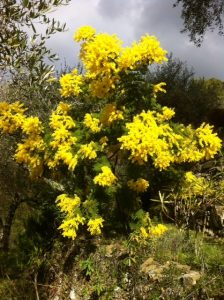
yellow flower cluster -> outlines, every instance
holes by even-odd
[[[34,178],[42,175],[43,169],[43,165],[44,159],[43,159],[45,148],[45,144],[41,134],[43,131],[43,126],[41,122],[38,117],[25,117],[21,128],[23,133],[28,136],[22,140],[22,143],[18,143],[15,155],[14,155],[16,162],[26,164],[28,167],[32,178]]]
[[[69,218],[65,218],[62,223],[59,227],[58,229],[62,229],[62,235],[65,237],[72,238],[73,240],[76,238],[78,229],[80,224],[84,225],[85,218],[83,217],[78,213],[73,216],[74,217]]]
[[[175,111],[172,109],[165,106],[162,109],[162,114],[158,113],[157,114],[157,120],[160,121],[167,121],[171,119],[173,119],[171,118],[175,115]]]
[[[155,36],[152,36],[146,35],[141,38],[139,43],[133,43],[131,47],[124,48],[121,55],[119,59],[119,66],[121,70],[134,69],[140,65],[147,65],[154,62],[157,63],[161,63],[167,60],[166,56],[167,52],[159,46],[161,45]]]
[[[45,149],[45,145],[41,134],[43,131],[43,127],[41,121],[36,117],[26,117],[24,113],[27,109],[21,103],[17,101],[16,103],[10,104],[6,102],[0,102],[0,129],[5,133],[13,134],[16,130],[21,129],[23,134],[27,135],[27,137],[23,138],[22,142],[17,144],[17,148],[14,157],[17,163],[25,163],[28,167],[32,178],[42,175],[43,170],[43,159],[42,157]]]
[[[127,183],[128,187],[138,193],[141,193],[146,191],[149,186],[149,182],[146,180],[142,178],[138,178],[135,182],[133,179],[128,181]]]
[[[104,149],[108,144],[108,142],[109,140],[107,136],[103,136],[99,141],[99,142],[101,145],[101,150],[105,150]]]
[[[108,125],[114,122],[115,121],[122,120],[124,119],[123,112],[124,111],[119,110],[116,108],[116,104],[112,103],[114,104],[109,103],[111,104],[106,104],[101,113],[100,118],[100,122],[104,125]]]
[[[18,142],[16,151],[15,158],[18,163],[24,163],[28,165],[29,167],[34,168],[39,167],[37,166],[41,165],[42,159],[40,155],[39,156],[39,152],[43,152],[45,148],[45,145],[43,139],[39,136],[33,136],[33,135],[23,139],[23,143],[19,143]]]
[[[38,117],[32,117],[32,116],[24,119],[22,126],[22,130],[25,134],[30,135],[38,135],[42,133],[43,131],[43,127],[41,122]]]
[[[104,166],[100,168],[102,172],[96,176],[95,176],[93,180],[95,184],[96,184],[103,186],[110,186],[117,182],[117,178],[113,173],[109,167],[105,166]]]
[[[87,72],[86,74],[86,78],[91,80],[90,87],[90,91],[92,95],[101,98],[105,96],[112,89],[110,88],[115,88],[115,85],[119,78],[118,74],[119,70],[116,61],[120,53],[121,49],[121,42],[116,35],[110,35],[105,33],[101,33],[96,35],[92,39],[87,42],[82,44],[80,53],[80,57],[82,61]]]
[[[80,57],[87,71],[87,77],[96,79],[100,74],[100,77],[109,77],[118,71],[116,61],[119,55],[121,50],[121,46],[122,42],[118,38],[116,35],[110,35],[106,33],[99,33],[92,39],[86,43],[82,44],[81,49]]]
[[[76,69],[75,68],[72,72],[64,75],[60,78],[60,83],[61,87],[60,92],[63,97],[67,97],[75,95],[76,96],[78,96],[82,91],[83,83],[84,85],[84,80],[82,75],[78,75],[78,70]]]
[[[69,109],[70,111],[70,106],[64,103],[60,103],[56,110],[52,114],[50,118],[50,124],[49,122],[50,127],[54,130],[52,134],[52,140],[50,144],[55,153],[53,159],[51,158],[49,153],[46,153],[46,158],[47,164],[49,168],[53,168],[57,166],[61,161],[67,165],[69,169],[73,171],[78,161],[77,155],[74,155],[72,148],[78,139],[74,135],[73,137],[71,130],[75,127],[75,123],[73,119],[68,115]]]
[[[62,223],[59,227],[59,229],[62,229],[62,234],[64,237],[68,237],[73,239],[74,240],[76,238],[78,229],[80,224],[84,224],[85,219],[81,214],[79,207],[81,202],[80,198],[76,195],[73,196],[75,197],[70,197],[66,194],[62,194],[57,197],[56,202],[59,207],[61,211],[61,212],[65,213],[65,217]]]
[[[159,224],[155,226],[149,226],[148,228],[142,227],[141,226],[140,231],[141,237],[144,239],[142,240],[155,237],[159,237],[165,233],[168,229],[165,225],[161,224]]]
[[[124,119],[123,112],[119,110],[116,110],[112,112],[109,117],[108,122],[111,123],[115,121],[122,120]]]
[[[95,29],[90,26],[82,26],[81,28],[77,30],[77,31],[74,35],[74,39],[76,42],[80,42],[85,40],[87,41],[91,39],[95,35],[96,31]]]
[[[109,94],[109,91],[110,93],[112,89],[115,89],[115,84],[118,80],[119,79],[118,76],[114,76],[108,77],[110,76],[105,76],[98,80],[94,79],[96,80],[91,81],[90,86],[90,91],[92,96],[97,97],[102,99],[103,98]]]
[[[92,117],[92,115],[88,113],[86,115],[85,113],[83,124],[84,122],[84,125],[88,128],[94,133],[100,132],[101,131],[100,120],[96,118]]]
[[[165,225],[161,224],[157,224],[159,225],[153,226],[151,227],[149,231],[149,234],[152,236],[160,236],[164,234],[168,229]]]
[[[185,179],[186,183],[191,183],[196,181],[197,179],[197,177],[190,171],[188,172],[186,172],[185,175]]]
[[[159,83],[154,85],[153,88],[153,94],[155,98],[157,96],[155,95],[159,92],[167,93],[166,92],[166,90],[162,87],[167,85],[166,84],[165,82],[161,82]]]
[[[104,219],[102,217],[96,216],[90,218],[83,215],[80,208],[81,204],[81,199],[76,195],[70,197],[66,194],[62,194],[57,197],[56,202],[57,206],[59,207],[61,212],[65,214],[64,219],[62,223],[59,227],[62,231],[63,236],[71,238],[74,240],[76,238],[78,229],[80,225],[84,225],[86,223],[86,219],[89,219],[87,223],[87,228],[91,235],[97,235],[101,234],[101,229],[103,226]],[[95,202],[92,200],[87,200],[83,203],[83,207],[91,211],[95,205]]]
[[[80,154],[82,158],[95,159],[97,156],[96,149],[95,151],[96,147],[96,143],[94,143],[93,141],[88,144],[82,145],[81,144],[80,150],[79,148],[78,154]]]
[[[59,206],[61,211],[62,212],[63,212],[70,216],[73,215],[74,212],[76,208],[80,206],[81,201],[79,197],[76,195],[73,196],[75,197],[70,197],[66,194],[60,194],[56,199],[57,206]]]
[[[190,171],[188,172],[186,172],[185,175],[183,183],[181,187],[181,190],[180,195],[182,199],[186,199],[190,198],[194,196],[201,196],[207,191],[208,187],[208,183],[205,178],[196,176]]]
[[[27,117],[23,114],[26,110],[23,105],[18,100],[17,102],[10,104],[6,102],[0,102],[0,129],[2,132],[11,134],[15,132],[17,130],[22,127],[24,120]]]
[[[130,158],[132,162],[136,162],[141,165],[148,161],[148,158],[151,157],[156,168],[162,169],[166,169],[174,160],[174,156],[172,152],[173,145],[182,137],[174,133],[169,124],[165,123],[158,122],[155,111],[150,111],[146,112],[144,111],[140,114],[135,116],[132,123],[127,123],[126,127],[128,130],[128,134],[117,139],[121,142],[121,149],[127,150],[131,151]]]
[[[65,102],[60,102],[57,107],[56,109],[56,113],[66,115],[69,113],[72,107],[71,104],[63,103]]]
[[[212,132],[212,126],[202,124],[198,129],[194,130],[190,126],[183,128],[181,134],[176,134],[174,131],[166,121],[170,119],[174,114],[174,112],[168,108],[164,107],[162,115],[153,111],[143,112],[140,114],[135,116],[133,122],[125,124],[129,134],[119,137],[118,140],[121,144],[121,149],[130,151],[130,158],[132,162],[136,162],[141,165],[148,161],[148,158],[151,157],[153,161],[154,166],[160,170],[165,169],[173,162],[181,163],[182,162],[195,162],[204,159],[212,158],[221,149],[221,141],[217,136],[217,134]]]
[[[217,134],[212,131],[213,127],[208,124],[207,125],[203,123],[200,127],[195,130],[190,126],[187,126],[183,132],[183,137],[179,146],[179,151],[176,156],[174,160],[178,163],[187,162],[196,162],[205,159],[207,160],[213,158],[217,152],[221,149],[222,143],[221,139],[217,135]]]
[[[159,63],[167,60],[166,55],[167,52],[161,48],[158,40],[154,36],[144,35],[138,43],[133,43],[132,47],[122,48],[122,41],[115,35],[110,35],[106,33],[102,33],[96,34],[95,29],[90,26],[83,26],[77,30],[74,36],[75,41],[81,42],[80,58],[86,71],[86,75],[78,75],[78,71],[76,70],[69,74],[62,76],[60,80],[61,86],[61,92],[62,96],[67,97],[73,95],[77,96],[82,92],[82,88],[86,82],[88,84],[90,95],[100,98],[107,96],[116,86],[121,78],[121,72],[129,70],[133,70],[143,65],[147,65],[154,62]]]
[[[217,152],[221,149],[222,142],[220,138],[218,138],[217,134],[212,131],[213,130],[213,126],[203,123],[195,132],[198,140],[198,144],[200,145],[203,158],[208,159],[206,160],[213,158]]]
[[[91,219],[89,220],[87,224],[88,226],[88,231],[89,231],[91,235],[97,235],[101,234],[101,229],[103,226],[104,219],[101,217],[97,217],[99,218]]]
[[[35,136],[33,135],[23,139],[23,143],[18,143],[17,146],[16,152],[14,156],[15,159],[17,163],[23,163],[27,165],[29,169],[32,178],[35,178],[42,175],[43,169],[43,159],[42,155],[43,155],[45,149],[45,145],[43,139],[39,136]]]

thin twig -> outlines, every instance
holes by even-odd
[[[38,290],[37,276],[37,274],[38,276],[37,271],[34,276],[34,285],[35,289],[36,297],[37,300],[40,300]]]

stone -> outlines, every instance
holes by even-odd
[[[112,243],[114,244],[107,245],[105,248],[105,256],[108,257],[112,257],[114,255],[120,257],[118,256],[126,255],[127,253],[127,249],[126,251],[125,247],[118,243]]]
[[[69,295],[69,300],[78,300],[78,297],[77,299],[76,294],[74,288],[72,288]]]
[[[189,272],[191,270],[191,266],[187,265],[179,264],[178,262],[170,261],[172,262],[168,261],[167,261],[165,265],[165,266],[167,269],[171,266],[172,266],[181,271],[184,273]]]
[[[181,279],[183,283],[183,285],[187,287],[195,285],[197,282],[201,277],[201,276],[200,272],[196,271],[192,271],[194,270],[190,271],[189,273],[185,274],[181,277]]]
[[[157,280],[159,280],[162,276],[162,274],[164,270],[165,266],[160,265],[158,262],[154,261],[154,259],[150,257],[140,266],[140,272],[148,275],[150,279]]]

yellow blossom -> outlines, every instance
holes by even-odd
[[[117,71],[116,60],[120,53],[121,49],[121,42],[116,35],[110,35],[106,33],[99,33],[92,39],[86,43],[81,46],[81,52],[80,56],[85,67],[87,71],[87,75],[90,74],[96,78],[99,74],[103,79],[104,75],[109,75]]]
[[[82,91],[82,87],[84,83],[84,80],[82,75],[78,75],[78,70],[76,69],[75,68],[72,72],[64,75],[60,78],[60,83],[61,87],[60,92],[63,97],[76,96],[78,96]]]
[[[56,112],[58,114],[60,114],[67,115],[68,113],[71,109],[71,104],[63,103],[65,102],[60,102],[57,107]]]
[[[86,114],[85,115],[84,120],[83,122],[86,127],[90,129],[93,133],[97,133],[97,132],[101,131],[100,120],[96,118],[92,117],[92,115],[88,113]]]
[[[141,38],[139,43],[133,43],[131,47],[124,48],[122,52],[121,56],[119,59],[119,66],[121,70],[132,69],[134,69],[142,65],[147,65],[154,62],[159,63],[164,62],[162,61],[167,61],[166,55],[168,51],[166,51],[160,47],[160,43],[155,36],[153,36],[146,35]]]
[[[68,215],[73,215],[74,212],[76,208],[80,206],[81,201],[79,197],[76,194],[74,197],[70,197],[66,194],[62,194],[58,196],[56,200],[57,206],[59,206],[61,211],[61,212],[65,212]]]
[[[115,121],[122,120],[124,119],[123,112],[123,111],[117,109],[115,104],[109,103],[111,104],[106,104],[102,111],[100,116],[100,120],[103,125],[108,125],[114,122]]]
[[[185,175],[185,179],[187,183],[192,183],[193,182],[197,179],[195,175],[190,171],[188,172],[186,172]]]
[[[146,180],[142,178],[138,178],[135,182],[133,179],[128,181],[127,184],[129,188],[137,192],[137,193],[141,193],[146,191],[149,186],[149,182]]]
[[[195,132],[202,152],[203,153],[203,157],[207,160],[213,158],[217,152],[221,149],[222,143],[221,139],[217,136],[217,134],[212,131],[213,127],[208,124],[203,123],[199,128],[197,128]]]
[[[97,156],[97,154],[95,150],[96,148],[96,143],[92,142],[88,143],[90,144],[81,145],[81,146],[78,152],[81,156],[82,158],[95,159]]]
[[[150,227],[149,230],[149,235],[153,237],[158,237],[164,234],[168,229],[165,225],[161,224],[158,224],[158,225]]]
[[[91,39],[95,35],[96,31],[93,27],[89,26],[83,26],[79,28],[74,35],[74,40],[77,42],[84,41],[82,40],[87,40],[87,41]]]
[[[54,157],[54,161],[55,161],[57,165],[61,161],[67,165],[69,170],[73,171],[75,168],[78,162],[78,156],[73,154],[70,147],[66,147],[63,145],[61,145],[56,152]]]
[[[104,150],[104,149],[107,145],[109,140],[107,136],[102,137],[99,141],[99,142],[101,145],[101,149]]]
[[[153,93],[155,98],[157,96],[155,95],[159,92],[167,93],[166,92],[166,90],[162,87],[167,85],[166,84],[165,82],[161,82],[159,83],[154,85],[153,88]]]
[[[89,88],[90,86],[90,91],[92,96],[100,98],[104,98],[111,90],[115,89],[115,85],[118,80],[119,80],[117,76],[105,75],[105,76],[100,79],[100,80],[95,79],[90,83]]]
[[[182,199],[189,199],[196,196],[202,196],[208,189],[208,183],[205,178],[194,175],[191,171],[185,173],[184,180],[182,185],[180,194]]]
[[[59,126],[62,126],[67,129],[71,129],[75,127],[75,121],[69,116],[62,114],[64,115],[59,114],[55,112],[53,112],[50,118],[50,122],[49,124],[52,129],[57,129],[61,127]]]
[[[175,111],[172,109],[165,106],[162,109],[162,114],[159,114],[158,112],[157,116],[158,120],[165,121],[169,120],[175,115]]]
[[[124,119],[123,112],[119,110],[114,110],[114,112],[113,110],[109,116],[108,121],[108,123],[111,123],[115,121],[122,120]]]
[[[31,117],[33,116],[25,118],[22,127],[22,131],[26,134],[28,135],[33,134],[39,135],[43,130],[43,127],[41,122],[38,117]]]
[[[32,177],[37,177],[42,175],[43,169],[43,160],[42,156],[44,152],[45,148],[45,145],[43,140],[39,135],[33,136],[31,134],[31,136],[25,139],[23,139],[23,143],[18,143],[17,146],[16,152],[14,156],[15,159],[17,163],[25,164],[28,166],[30,173]]]
[[[117,178],[113,173],[109,167],[105,166],[104,166],[100,168],[102,172],[96,176],[95,176],[93,180],[95,184],[96,184],[103,186],[110,186],[117,182]]]
[[[148,238],[149,235],[147,231],[144,227],[140,227],[140,232],[143,238],[144,239]]]
[[[104,222],[103,218],[99,217],[98,218],[92,219],[89,220],[87,224],[88,226],[88,231],[89,231],[91,235],[97,235],[101,234],[101,229],[103,226],[102,222],[103,223]]]
[[[121,136],[118,140],[121,144],[120,148],[131,152],[129,158],[133,163],[136,162],[141,165],[147,162],[150,156],[152,158],[154,166],[160,170],[167,169],[171,163],[175,162],[179,163],[184,162],[194,162],[199,161],[204,158],[207,159],[212,158],[221,149],[221,141],[217,136],[217,134],[212,132],[212,127],[202,124],[199,128],[195,130],[190,126],[185,127],[179,134],[175,133],[174,129],[166,122],[173,114],[172,110],[165,108],[163,111],[163,115],[159,114],[154,111],[143,112],[135,116],[133,122],[125,124],[129,132],[125,135]]]
[[[24,108],[23,104],[18,101],[17,102],[10,104],[6,102],[0,102],[0,129],[2,132],[11,134],[22,127],[23,124],[26,117],[23,113],[27,110]]]
[[[76,125],[74,120],[68,115],[67,115],[71,108],[71,106],[65,103],[60,102],[56,110],[52,112],[49,123],[50,127],[54,130],[51,136],[52,140],[50,141],[50,145],[54,151],[53,157],[48,153],[46,153],[48,167],[51,169],[56,167],[62,162],[67,165],[69,170],[73,171],[78,163],[78,157],[76,153],[74,155],[72,147],[76,144],[77,138],[73,135],[71,131]]]
[[[76,238],[78,229],[80,224],[84,225],[85,218],[83,217],[78,213],[73,216],[74,217],[69,218],[65,218],[62,223],[59,227],[59,229],[62,229],[62,234],[64,237],[68,237],[73,239],[74,240]]]
[[[171,127],[167,124],[160,123],[158,120],[154,111],[150,111],[146,112],[144,111],[140,114],[135,116],[132,123],[127,123],[126,127],[128,130],[128,134],[118,138],[118,141],[121,142],[121,149],[129,150],[131,153],[129,158],[134,162],[136,162],[141,165],[147,162],[149,157],[152,157],[155,166],[160,169],[165,169],[173,162],[174,158],[172,152],[173,145],[178,144],[178,140],[180,137],[172,131]]]

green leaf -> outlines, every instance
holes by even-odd
[[[100,156],[102,157],[98,158],[96,162],[93,166],[94,171],[98,173],[100,172],[102,167],[105,166],[111,167],[110,164],[110,163],[107,157],[105,156]]]

